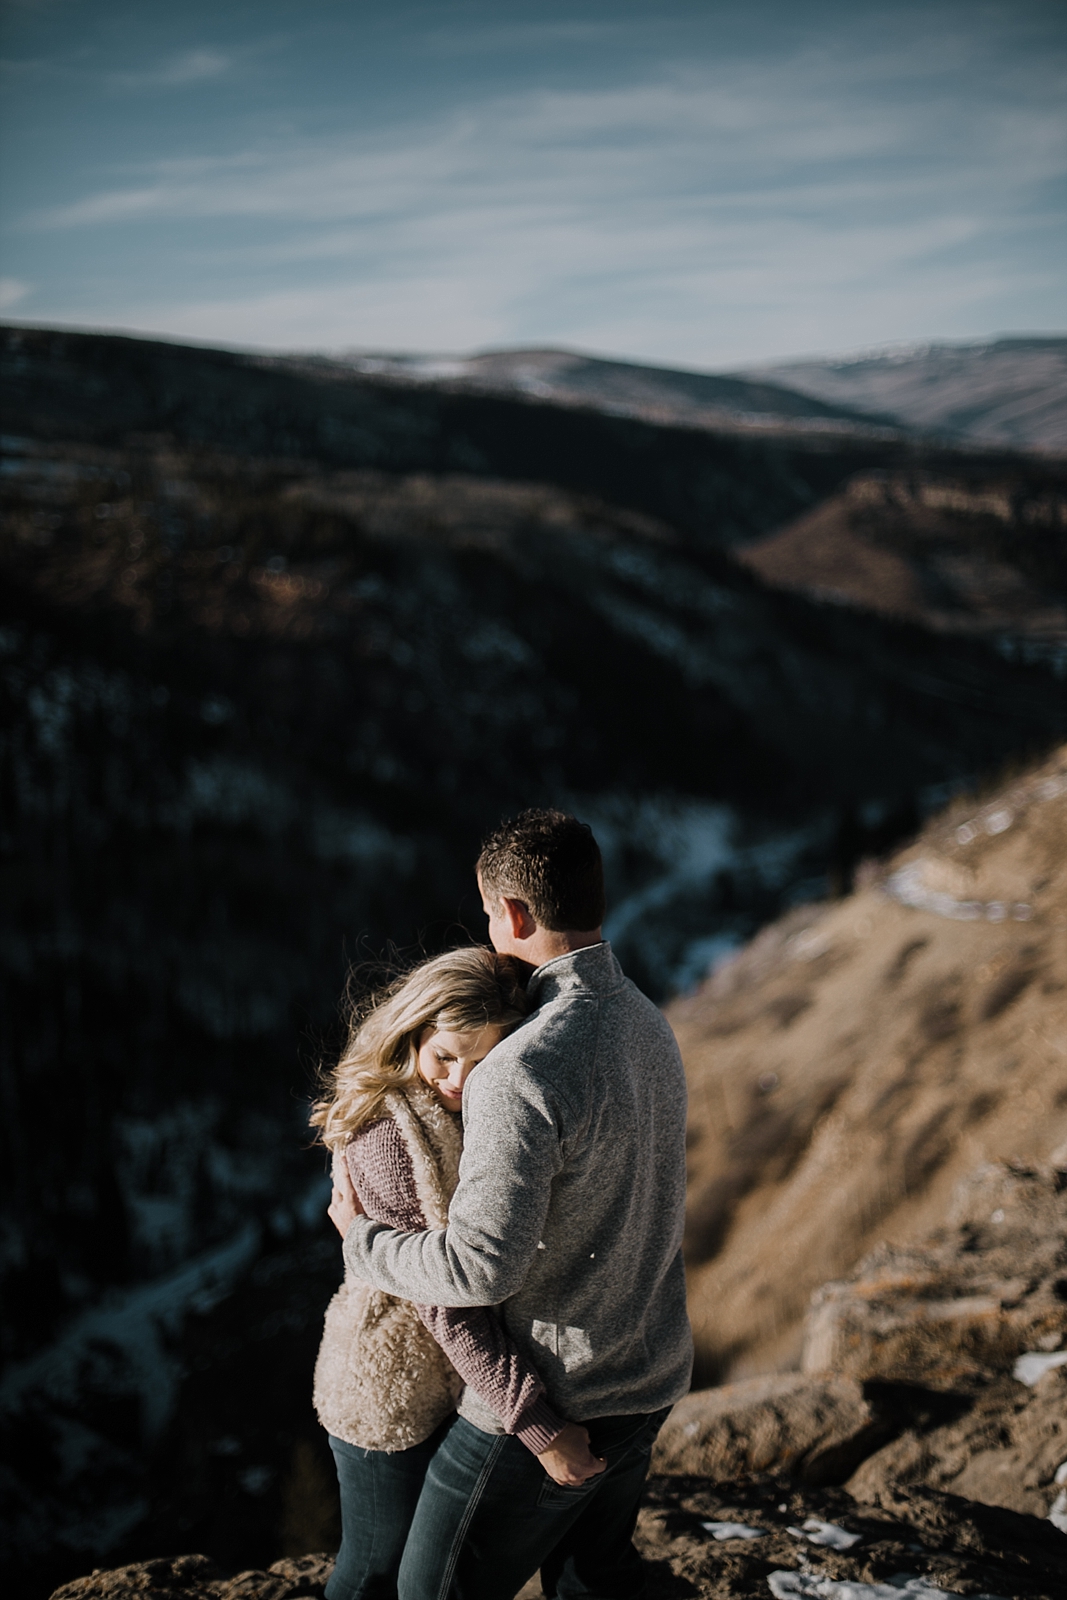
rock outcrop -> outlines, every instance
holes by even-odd
[[[717,1482],[770,1470],[793,1470],[806,1482],[842,1481],[851,1464],[862,1460],[884,1437],[878,1421],[859,1384],[829,1375],[815,1381],[798,1372],[753,1378],[715,1389],[693,1392],[676,1405],[658,1439],[654,1455],[654,1470],[669,1474],[702,1474]]]
[[[891,1508],[857,1504],[844,1489],[804,1489],[770,1478],[715,1484],[691,1477],[653,1479],[636,1537],[649,1568],[649,1600],[770,1600],[771,1594],[807,1593],[821,1600],[884,1600],[909,1583],[926,1588],[925,1600],[944,1594],[1017,1600],[1062,1600],[1067,1538],[1048,1523],[1012,1511],[979,1506],[948,1494],[919,1490],[903,1493]],[[708,1523],[759,1530],[760,1537],[716,1537]],[[835,1548],[826,1526],[855,1539],[847,1548]],[[892,1586],[864,1591],[861,1584]],[[768,1581],[775,1572],[781,1576],[773,1587]]]
[[[963,1595],[999,1600],[1062,1600],[1067,1538],[1048,1523],[1011,1511],[978,1506],[948,1494],[918,1490],[901,1493],[893,1506],[857,1505],[844,1490],[803,1488],[765,1475],[716,1484],[705,1478],[673,1476],[651,1479],[635,1540],[645,1560],[649,1600],[768,1600],[773,1593],[807,1592],[826,1600],[882,1600],[910,1583],[914,1600]],[[327,1558],[314,1556],[228,1577],[203,1556],[184,1556],[95,1573],[58,1589],[51,1600],[304,1600],[318,1600],[332,1564]],[[540,1586],[532,1579],[519,1600],[539,1600]],[[862,1584],[891,1587],[864,1590]]]
[[[886,1376],[949,1383],[963,1376],[1008,1370],[1022,1351],[1056,1351],[1067,1338],[1067,1173],[1050,1168],[1043,1172],[987,1164],[959,1185],[950,1214],[953,1225],[906,1246],[881,1246],[844,1280],[828,1284],[816,1292],[807,1320],[801,1367],[805,1373],[830,1373],[859,1380]]]
[[[994,470],[981,483],[908,472],[860,474],[843,491],[776,532],[739,550],[739,559],[770,584],[884,614],[908,618],[947,633],[1024,637],[1031,649],[1057,656],[1067,647],[1067,597],[1063,577],[1067,564],[1067,493],[1056,469],[1040,487],[1033,479],[1027,486]]]
[[[334,1566],[334,1556],[324,1554],[282,1559],[265,1571],[249,1570],[228,1576],[207,1556],[194,1554],[130,1564],[116,1569],[98,1569],[90,1575],[68,1582],[53,1593],[52,1600],[306,1600],[320,1600]]]
[[[906,1248],[881,1248],[844,1281],[829,1285],[815,1295],[802,1357],[805,1372],[844,1374],[857,1382],[885,1424],[894,1410],[906,1426],[858,1467],[847,1486],[861,1500],[892,1504],[902,1488],[921,1485],[1044,1517],[1056,1498],[1056,1473],[1067,1460],[1067,1240],[1067,1173],[1054,1167],[1041,1172],[986,1165],[959,1187],[952,1208],[952,1225]]]
[[[1067,1459],[1067,1372],[1063,1367],[1050,1371],[1030,1390],[1009,1377],[953,1391],[924,1392],[920,1385],[907,1396],[885,1396],[883,1410],[911,1411],[911,1425],[861,1464],[845,1485],[859,1502],[896,1506],[901,1495],[917,1487],[940,1489],[976,1502],[1047,1518],[1057,1496],[1056,1474]],[[948,1419],[937,1423],[939,1413]]]
[[[947,1226],[905,1247],[880,1247],[847,1278],[816,1291],[807,1321],[802,1372],[757,1378],[691,1394],[675,1408],[657,1446],[655,1464],[660,1472],[702,1474],[714,1481],[744,1473],[785,1472],[802,1482],[843,1484],[859,1504],[896,1508],[913,1491],[934,1489],[977,1502],[1047,1519],[1067,1470],[1067,1173],[1054,1165],[1040,1171],[987,1163],[958,1186]]]

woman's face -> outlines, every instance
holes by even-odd
[[[478,1031],[459,1031],[437,1030],[431,1025],[424,1030],[418,1045],[417,1066],[419,1074],[436,1092],[441,1101],[450,1111],[457,1112],[461,1109],[463,1085],[472,1070],[505,1035],[506,1030],[498,1026],[487,1026]]]

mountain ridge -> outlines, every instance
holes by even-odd
[[[758,364],[746,370],[751,377],[764,377],[818,398],[906,421],[917,428],[992,446],[1014,445],[1055,453],[1067,452],[1067,336],[1004,336],[988,340],[955,344],[930,344],[811,360]]]
[[[1067,336],[1000,336],[985,340],[950,344],[931,342],[846,355],[758,364],[717,373],[595,356],[573,350],[536,347],[488,351],[465,357],[402,356],[355,352],[341,359],[358,370],[412,382],[438,383],[501,392],[520,392],[573,405],[587,404],[646,418],[708,427],[832,429],[925,435],[965,443],[1062,453],[1067,451]]]
[[[1007,335],[972,341],[911,343],[823,357],[799,358],[716,371],[601,356],[564,347],[520,346],[456,355],[357,350],[346,352],[277,352],[233,346],[227,352],[248,361],[292,371],[357,375],[386,384],[461,394],[509,395],[661,423],[740,433],[789,432],[950,441],[956,445],[1036,451],[1054,455],[1067,452],[1067,335]],[[208,343],[8,323],[11,332],[119,339],[203,351],[220,348]]]

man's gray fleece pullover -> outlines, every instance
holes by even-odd
[[[681,1249],[684,1210],[686,1089],[679,1051],[666,1018],[623,975],[608,943],[552,959],[534,973],[529,992],[539,1009],[470,1075],[464,1092],[464,1153],[447,1229],[407,1234],[358,1216],[345,1237],[345,1256],[353,1271],[389,1293],[423,1304],[458,1307],[498,1305],[512,1339],[540,1373],[553,1406],[571,1420],[658,1410],[680,1398],[688,1389],[692,1357]],[[502,1423],[468,1390],[460,1403],[461,1415],[486,1432],[502,1432]]]

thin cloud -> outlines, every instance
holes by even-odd
[[[971,112],[960,151],[944,150],[943,107],[859,107],[852,89],[833,100],[823,72],[799,86],[793,73],[764,74],[739,84],[708,75],[700,81],[657,81],[626,90],[534,93],[518,98],[495,98],[429,122],[198,161],[157,163],[149,180],[100,192],[24,220],[30,228],[65,228],[118,222],[133,217],[253,216],[334,222],[463,208],[473,194],[485,204],[505,206],[519,194],[526,205],[555,196],[556,207],[591,207],[594,215],[615,200],[644,207],[691,193],[720,205],[732,195],[748,209],[767,203],[805,205],[821,194],[825,205],[865,191],[873,204],[950,183],[990,193],[1009,181],[1011,192],[1057,177],[1064,171],[1060,110],[1037,94],[1029,107]]]
[[[906,228],[870,225],[833,233],[799,222],[785,228],[767,219],[754,228],[724,226],[709,243],[679,226],[660,241],[620,227],[610,242],[576,234],[550,220],[495,235],[475,256],[464,245],[480,219],[471,214],[442,220],[418,236],[419,249],[392,251],[384,263],[366,262],[350,281],[250,295],[242,286],[229,295],[124,308],[122,326],[203,340],[284,348],[464,349],[510,343],[560,342],[700,366],[770,359],[787,350],[858,345],[871,328],[910,326],[928,315],[927,332],[975,331],[950,320],[974,313],[1011,278],[992,269],[962,277],[950,252],[973,241],[980,222],[966,218],[938,218]],[[782,259],[790,266],[784,285]]]
[[[438,54],[455,56],[489,53],[511,53],[517,50],[547,49],[563,45],[604,44],[610,40],[618,40],[635,31],[633,23],[620,19],[593,22],[574,19],[564,21],[543,19],[524,23],[497,23],[463,28],[453,25],[431,30],[423,36],[422,45]]]
[[[2,277],[0,281],[0,311],[6,310],[22,301],[32,292],[32,285],[11,277]]]
[[[233,69],[233,57],[209,48],[199,48],[182,52],[157,66],[135,71],[124,71],[111,74],[110,81],[115,87],[136,90],[155,88],[180,88],[204,83],[224,76]]]

